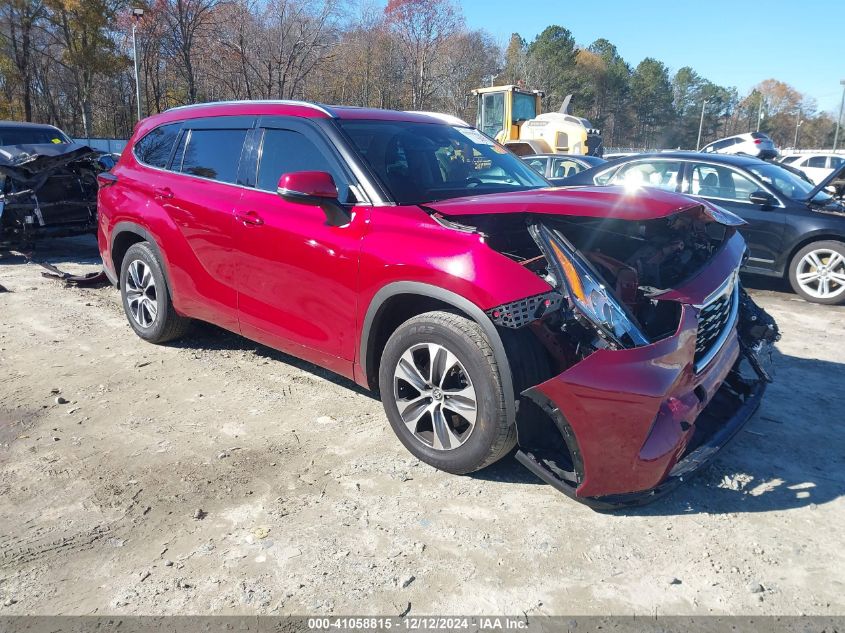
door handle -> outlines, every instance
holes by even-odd
[[[155,197],[158,199],[168,199],[173,198],[174,194],[168,187],[162,187],[160,188],[155,188],[154,191]]]
[[[254,211],[248,211],[244,213],[235,212],[235,219],[245,225],[256,226],[260,226],[264,224],[263,219]]]

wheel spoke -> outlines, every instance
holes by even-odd
[[[145,266],[142,272],[141,283],[142,287],[145,291],[152,287],[154,288],[154,281],[151,272],[150,268]]]
[[[468,386],[462,389],[446,391],[444,392],[445,398],[443,407],[459,415],[472,425],[476,424],[477,406],[475,390],[472,386]]]
[[[155,320],[157,313],[157,304],[153,301],[148,298],[144,298],[144,303],[150,316],[150,320],[151,322]]]
[[[456,357],[447,349],[439,345],[429,344],[428,347],[430,359],[430,368],[429,384],[442,387],[444,381],[449,372],[455,365],[458,362]]]
[[[845,285],[845,273],[831,272],[828,277],[840,286]]]
[[[821,280],[819,292],[824,296],[828,295],[830,293],[829,280],[828,278],[824,278]]]
[[[132,289],[141,289],[142,287],[138,269],[139,267],[139,262],[133,261],[130,265],[128,270],[129,276],[128,282],[131,282]]]
[[[797,274],[797,279],[802,282],[805,282],[817,280],[820,276],[818,272],[806,272]]]
[[[431,412],[432,417],[434,448],[443,450],[459,446],[461,442],[454,434],[449,426],[444,414],[441,406],[434,405]]]
[[[420,393],[426,391],[426,381],[419,370],[416,366],[412,352],[409,348],[401,357],[396,371],[395,378],[404,380]]]
[[[823,264],[816,252],[810,252],[807,256],[811,263],[816,269],[820,268]]]
[[[397,401],[397,406],[401,417],[408,428],[413,433],[417,433],[417,424],[429,409],[430,403],[430,398],[426,395],[421,395],[408,400],[401,400]]]
[[[840,254],[836,252],[832,252],[830,257],[827,263],[829,270],[833,270],[841,263],[845,260]]]

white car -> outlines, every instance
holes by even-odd
[[[742,154],[763,159],[773,159],[779,154],[771,138],[761,132],[752,132],[725,138],[706,145],[700,151],[706,153]]]
[[[836,169],[845,164],[845,154],[817,153],[809,153],[805,154],[795,154],[784,157],[780,162],[800,170],[815,184],[818,184],[827,178]]]

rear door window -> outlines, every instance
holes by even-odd
[[[814,168],[825,168],[827,160],[827,157],[823,156],[812,156],[807,162],[807,167]]]
[[[134,145],[134,154],[140,163],[157,168],[165,168],[168,164],[171,153],[182,125],[181,122],[159,126],[148,133]]]
[[[552,170],[551,177],[557,178],[570,177],[584,170],[585,168],[575,161],[570,159],[560,158],[554,158],[552,164]]]
[[[607,184],[618,184],[628,186],[644,186],[653,187],[670,191],[677,191],[681,169],[681,161],[654,160],[654,161],[639,161],[625,165],[616,172]]]
[[[174,164],[174,169],[183,173],[227,183],[233,183],[237,181],[238,169],[243,146],[248,130],[244,129],[193,129],[188,131],[183,155],[181,159],[181,164]]]
[[[700,164],[692,164],[688,193],[698,196],[743,202],[748,202],[751,194],[761,188],[753,182],[753,181],[732,169],[720,165]]]

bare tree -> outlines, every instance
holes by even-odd
[[[0,5],[0,18],[7,28],[0,29],[0,37],[6,40],[11,51],[11,58],[17,73],[21,88],[25,121],[33,121],[32,93],[33,83],[33,62],[32,58],[33,38],[33,32],[39,22],[45,15],[43,2],[39,0],[4,0]]]
[[[389,23],[401,42],[403,55],[406,63],[406,75],[410,83],[411,91],[411,108],[416,109],[423,109],[429,106],[430,99],[436,88],[432,74],[444,42],[462,26],[462,18],[450,0],[389,0],[384,12]]]

